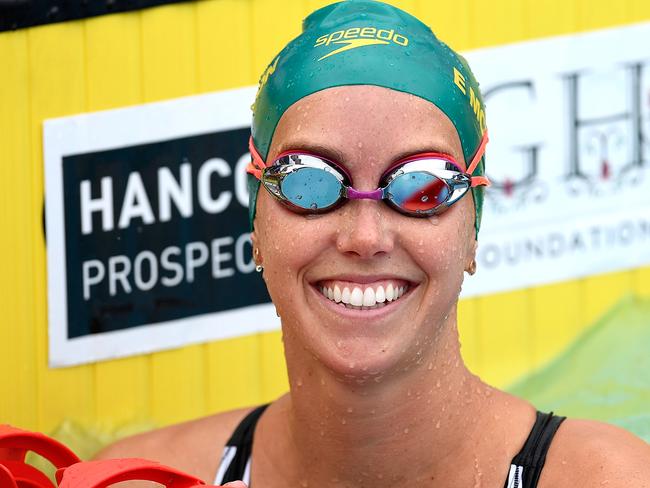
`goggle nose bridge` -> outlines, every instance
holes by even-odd
[[[375,190],[371,191],[360,191],[346,185],[344,195],[347,199],[354,200],[369,199],[378,201],[384,199],[385,193],[384,189],[379,188]]]

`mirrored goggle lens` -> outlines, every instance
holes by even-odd
[[[408,212],[416,213],[427,213],[439,206],[448,199],[450,192],[449,186],[441,179],[429,173],[417,171],[405,173],[396,177],[388,186],[386,194],[388,199],[396,206]]]
[[[308,167],[302,167],[293,171],[283,178],[281,184],[281,190],[283,195],[289,202],[298,207],[307,210],[322,210],[330,207],[337,203],[341,196],[341,184],[334,174],[323,169]]]

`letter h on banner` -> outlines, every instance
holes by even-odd
[[[595,125],[630,120],[632,158],[630,166],[643,166],[644,162],[643,144],[644,140],[643,135],[641,105],[642,100],[641,87],[641,79],[644,66],[642,63],[634,63],[627,66],[629,83],[629,94],[627,98],[628,110],[602,117],[596,117],[589,119],[579,119],[579,105],[580,73],[573,73],[565,76],[568,97],[569,135],[569,171],[567,176],[580,178],[589,179],[583,168],[579,148],[579,133],[581,128]]]

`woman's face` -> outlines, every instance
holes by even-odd
[[[292,213],[262,189],[259,193],[254,236],[264,267],[264,279],[282,320],[285,348],[290,355],[307,353],[306,358],[314,358],[339,375],[354,377],[378,377],[410,368],[414,363],[429,365],[438,338],[455,306],[463,279],[463,272],[474,257],[475,248],[473,199],[469,193],[439,217],[415,218],[400,214],[381,201],[353,200],[326,214],[308,216]],[[288,150],[305,150],[328,158],[345,167],[351,176],[356,190],[376,190],[381,175],[395,161],[407,155],[431,151],[447,153],[464,163],[460,142],[453,124],[435,105],[415,96],[375,86],[348,86],[328,89],[306,97],[289,108],[282,117],[276,129],[267,160],[272,161],[281,152]],[[324,295],[323,287],[345,294],[346,287],[351,296],[385,295],[384,306],[356,308],[342,305]],[[395,291],[402,288],[405,293],[395,300]],[[393,300],[388,303],[389,288],[393,289]]]

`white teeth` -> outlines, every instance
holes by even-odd
[[[382,303],[386,300],[385,293],[383,286],[379,286],[376,291],[375,295],[375,299],[377,303]]]
[[[341,301],[346,304],[349,304],[350,302],[350,292],[349,288],[345,287],[342,293]]]
[[[385,293],[386,301],[390,302],[394,300],[396,298],[394,294],[394,291],[392,283],[389,283],[386,289]]]
[[[350,304],[356,306],[362,306],[363,304],[363,293],[359,287],[355,287],[352,292],[350,296]]]
[[[385,287],[380,285],[375,289],[369,286],[363,290],[359,287],[354,287],[351,292],[349,287],[344,287],[342,291],[337,284],[332,289],[325,286],[319,288],[321,293],[329,299],[346,307],[351,309],[364,310],[373,309],[385,306],[388,302],[395,301],[406,293],[409,287],[405,286],[398,287],[390,283]]]
[[[376,303],[375,296],[375,292],[371,287],[367,287],[363,293],[363,301],[362,305],[367,307],[374,306]]]
[[[334,291],[334,301],[337,301],[335,302],[340,303],[342,300],[342,296],[340,288],[337,286],[335,286]]]

